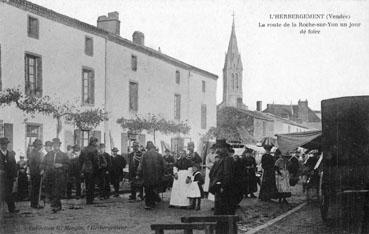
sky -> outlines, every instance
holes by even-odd
[[[256,101],[261,100],[265,109],[267,103],[284,104],[297,104],[298,100],[308,100],[310,108],[320,111],[320,101],[325,99],[343,96],[369,95],[369,0],[236,0],[232,1],[218,0],[69,0],[30,0],[35,3],[90,24],[96,25],[97,17],[112,11],[119,11],[121,23],[121,36],[131,40],[133,32],[137,30],[145,33],[145,45],[154,49],[160,48],[163,53],[190,64],[206,70],[219,76],[217,91],[217,104],[222,101],[223,84],[222,75],[225,54],[230,36],[233,15],[234,13],[236,34],[243,64],[243,98],[246,105],[253,111],[256,107]],[[349,20],[309,20],[311,23],[344,22],[361,23],[360,27],[350,28],[339,28],[329,27],[321,28],[319,34],[299,34],[300,28],[281,28],[259,27],[259,23],[275,23],[308,22],[308,20],[289,20],[291,19],[273,20],[269,19],[269,14],[342,14],[351,16]]]

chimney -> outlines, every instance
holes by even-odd
[[[116,12],[109,12],[107,16],[103,15],[104,16],[99,16],[97,22],[97,26],[98,28],[106,31],[113,34],[120,35],[120,26],[119,13],[115,11]]]
[[[133,43],[139,45],[144,46],[144,33],[143,33],[139,31],[135,31],[132,36],[132,39]]]
[[[261,112],[262,110],[262,101],[257,101],[256,104],[257,107],[256,110]]]

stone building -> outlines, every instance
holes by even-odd
[[[273,113],[262,112],[262,101],[257,101],[257,111],[248,110],[247,106],[244,104],[242,88],[243,78],[242,72],[243,68],[240,52],[238,50],[235,28],[235,23],[233,19],[231,34],[225,60],[223,71],[223,101],[217,106],[217,128],[228,128],[233,130],[235,138],[230,140],[238,140],[240,139],[246,143],[253,144],[265,137],[272,137],[276,134],[305,131],[309,129],[309,127],[290,119],[283,118]],[[238,126],[235,128],[229,125],[230,122]],[[305,109],[301,109],[301,114],[308,111]]]
[[[319,112],[314,111],[310,109],[308,105],[308,101],[306,99],[305,101],[299,100],[297,105],[293,105],[271,104],[267,104],[267,108],[262,112],[267,113],[269,113],[280,117],[284,119],[293,121],[297,123],[302,124],[309,128],[314,129],[321,129],[321,120],[319,116]]]
[[[143,32],[134,32],[131,41],[120,36],[120,21],[118,12],[112,12],[97,19],[97,27],[24,0],[0,1],[0,89],[17,87],[28,95],[43,96],[47,95],[63,102],[69,101],[86,109],[98,107],[106,110],[109,119],[95,129],[88,131],[81,131],[66,121],[62,122],[61,138],[63,148],[76,143],[85,146],[90,136],[96,136],[109,147],[117,147],[124,153],[132,140],[137,139],[142,145],[148,140],[153,140],[153,136],[144,132],[139,135],[130,134],[119,126],[116,122],[119,117],[132,118],[153,114],[175,122],[186,121],[191,128],[189,134],[156,135],[157,146],[163,141],[169,144],[183,144],[190,140],[199,145],[202,135],[211,127],[216,125],[216,92],[217,76],[209,72],[191,65],[146,46]],[[25,153],[30,143],[36,138],[46,141],[56,136],[56,120],[48,116],[37,114],[33,116],[25,114],[14,107],[2,107],[0,114],[0,136],[7,136],[12,142],[11,146],[18,154]]]

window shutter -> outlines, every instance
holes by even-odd
[[[101,143],[101,131],[92,131],[92,137],[93,137],[97,138],[99,143]]]
[[[41,57],[40,57],[36,59],[37,63],[37,78],[36,83],[37,81],[36,95],[37,97],[41,97],[42,95],[42,61]]]
[[[81,130],[79,129],[75,129],[74,132],[74,144],[81,146],[82,146],[81,143]]]
[[[94,95],[95,93],[95,86],[94,77],[94,73],[95,72],[91,71],[89,73],[89,81],[90,85],[89,90],[89,102],[90,100],[89,104],[94,104],[95,99]]]
[[[4,135],[10,142],[8,146],[9,151],[10,150],[13,150],[13,124],[8,123],[4,123]]]
[[[126,133],[121,133],[121,153],[124,154],[122,153],[126,153],[129,151],[127,150],[128,144],[128,134]]]
[[[28,73],[29,75],[29,65],[28,63],[29,61],[26,53],[24,58],[25,64],[24,62],[25,66],[25,93],[26,95],[30,95],[30,88],[29,81],[28,77],[29,79]]]

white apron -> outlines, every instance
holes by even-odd
[[[170,201],[170,205],[175,206],[189,206],[190,204],[189,198],[187,196],[190,184],[186,184],[186,179],[188,176],[192,176],[192,172],[191,174],[190,171],[186,170],[181,170],[177,171],[177,168],[173,168],[174,173],[178,173],[178,179],[174,179],[172,188],[171,193]]]

